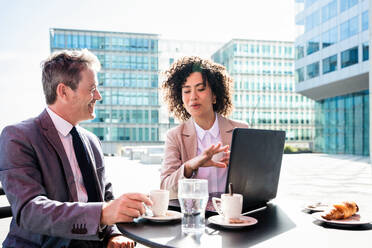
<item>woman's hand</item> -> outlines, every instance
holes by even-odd
[[[193,171],[194,171],[201,167],[209,167],[214,166],[220,168],[224,168],[227,166],[229,159],[230,156],[229,145],[228,145],[221,147],[221,143],[216,144],[218,145],[211,145],[208,149],[204,150],[201,154],[190,160],[185,163],[185,169],[184,173],[185,177],[191,177]],[[212,159],[215,154],[221,153],[222,151],[222,157],[217,161],[213,159]]]

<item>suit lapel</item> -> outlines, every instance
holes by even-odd
[[[229,120],[223,117],[219,114],[217,114],[218,121],[220,132],[221,138],[223,145],[231,145],[232,133],[235,127],[233,126]]]
[[[184,123],[184,127],[182,131],[182,139],[185,146],[185,148],[187,155],[188,158],[184,161],[187,161],[197,156],[197,140],[195,127],[191,118]]]
[[[42,131],[45,137],[52,146],[58,155],[62,164],[63,169],[65,174],[65,178],[69,188],[70,194],[72,201],[78,201],[78,198],[76,186],[72,170],[64,148],[57,131],[49,115],[45,109],[39,116],[37,121],[38,121]],[[55,164],[51,164],[50,166],[55,166],[59,163],[56,162]]]

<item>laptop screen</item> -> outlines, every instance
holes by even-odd
[[[243,195],[243,212],[255,209],[266,205],[268,201],[276,197],[280,173],[283,152],[285,139],[285,132],[283,131],[242,128],[236,128],[233,132],[229,165],[227,180],[226,193],[229,183],[233,183],[234,193],[239,193]]]

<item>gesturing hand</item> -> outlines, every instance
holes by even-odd
[[[143,204],[144,203],[147,205],[151,206],[152,204],[151,200],[145,195],[140,193],[127,193],[122,195],[118,198],[109,202],[103,204],[101,216],[101,224],[106,225],[111,225],[115,223],[122,222],[132,222],[134,218],[141,216],[145,211]]]
[[[187,167],[191,169],[192,170],[196,170],[201,167],[208,167],[213,166],[221,168],[225,168],[226,167],[229,160],[230,153],[228,145],[221,147],[221,143],[216,144],[218,145],[212,145],[207,149],[203,151],[200,155],[192,159],[187,162]],[[224,152],[222,157],[219,161],[215,161],[211,158],[216,154],[221,152]]]

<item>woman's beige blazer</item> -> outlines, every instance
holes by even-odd
[[[168,131],[165,146],[165,151],[163,163],[161,170],[161,188],[170,190],[170,198],[177,198],[178,180],[185,178],[184,175],[184,163],[197,155],[197,134],[192,119],[190,119]],[[221,140],[224,145],[231,145],[232,132],[234,128],[248,128],[247,124],[231,120],[221,116],[217,113],[217,117],[220,130]]]

